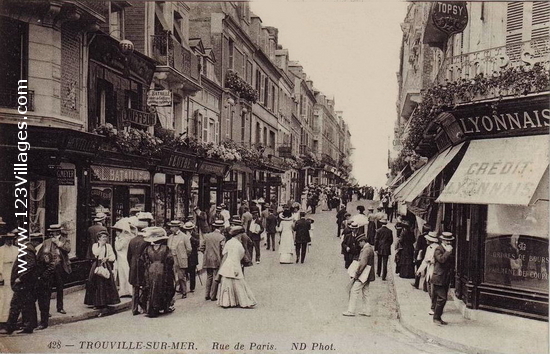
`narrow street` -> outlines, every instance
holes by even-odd
[[[176,311],[169,315],[152,319],[141,316],[132,317],[129,311],[103,318],[56,326],[30,335],[19,335],[2,338],[3,350],[31,352],[115,352],[119,351],[203,353],[220,352],[223,345],[228,345],[227,353],[291,353],[293,343],[305,343],[305,353],[319,353],[327,351],[339,353],[455,353],[448,349],[428,343],[408,332],[399,325],[391,272],[388,281],[381,281],[378,277],[371,287],[371,294],[375,307],[372,317],[345,317],[341,315],[347,305],[346,285],[348,280],[339,249],[340,239],[336,238],[335,211],[323,211],[311,216],[315,220],[312,243],[304,264],[283,265],[278,263],[278,252],[268,251],[263,247],[261,264],[245,269],[245,276],[257,299],[259,305],[254,309],[222,309],[213,302],[204,300],[203,288],[197,279],[197,289],[184,300],[176,300]],[[172,342],[194,342],[184,351],[172,346]],[[137,341],[149,342],[150,350],[135,348]],[[353,215],[358,202],[348,204],[348,209]],[[432,326],[431,317],[426,314],[426,326]],[[234,350],[237,343],[245,344],[243,350]],[[47,345],[60,339],[60,348],[54,348],[59,344]],[[163,341],[168,343],[164,350],[161,346]],[[124,345],[117,342],[127,341]],[[202,275],[203,284],[206,278]]]

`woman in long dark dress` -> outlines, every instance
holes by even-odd
[[[107,243],[108,237],[107,231],[101,231],[97,234],[98,238],[98,242],[92,245],[92,253],[95,257],[89,275],[88,281],[86,286],[86,290],[84,302],[87,305],[91,305],[98,309],[108,309],[108,305],[112,305],[120,303],[119,297],[113,274],[113,263],[115,260],[115,255],[112,246]],[[96,270],[99,266],[107,269],[108,278],[99,274]],[[108,311],[102,311],[99,316],[104,314]]]
[[[167,245],[167,241],[168,237],[165,230],[159,227],[150,227],[145,229],[145,241],[150,243],[143,252],[140,259],[145,269],[145,284],[142,296],[140,300],[142,306],[149,317],[154,317],[158,316],[160,312],[167,313],[174,311],[173,307],[175,291],[175,278],[173,268],[174,260],[170,250]]]
[[[402,278],[415,278],[414,263],[414,247],[415,237],[412,231],[411,231],[407,222],[403,221],[403,229],[400,236],[399,240],[400,248],[401,248],[399,260],[399,276]]]

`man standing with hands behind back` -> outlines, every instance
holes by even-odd
[[[448,289],[451,279],[451,272],[453,264],[451,257],[453,249],[451,243],[454,239],[453,235],[449,232],[443,232],[440,237],[441,243],[435,250],[434,255],[435,262],[434,267],[434,271],[431,280],[433,287],[433,295],[436,299],[436,303],[433,318],[433,322],[439,325],[444,325],[448,324],[440,318],[447,300]]]

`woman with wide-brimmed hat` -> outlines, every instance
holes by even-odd
[[[293,264],[294,262],[295,245],[294,242],[294,233],[293,229],[295,221],[294,221],[291,210],[285,210],[280,216],[279,226],[277,227],[280,232],[280,241],[279,250],[280,258],[279,260],[281,264]]]
[[[84,301],[85,305],[91,305],[98,309],[107,309],[108,305],[120,304],[120,300],[116,286],[113,273],[113,263],[115,260],[115,254],[112,247],[108,242],[109,237],[107,231],[100,231],[97,235],[98,241],[92,245],[92,253],[95,257],[89,274]],[[107,312],[102,311],[99,316],[101,316]]]
[[[140,261],[143,263],[145,271],[145,284],[142,297],[141,306],[145,309],[146,313],[149,317],[154,317],[158,316],[160,312],[167,313],[174,311],[173,307],[175,291],[174,260],[173,256],[167,245],[168,236],[165,230],[160,227],[149,227],[144,229],[145,235],[144,241],[151,243],[143,251]]]
[[[122,297],[128,296],[129,298],[132,294],[132,287],[129,281],[129,275],[130,269],[127,257],[129,241],[137,235],[137,228],[130,222],[130,218],[123,218],[118,220],[112,228],[116,230],[115,248],[117,252],[117,277],[119,285],[119,296]]]
[[[0,322],[6,322],[8,318],[11,298],[12,298],[13,292],[10,285],[12,268],[15,261],[16,261],[18,253],[18,248],[15,243],[16,234],[17,230],[13,230],[16,232],[10,232],[4,235],[0,235],[1,239],[4,241],[4,245],[0,247]]]
[[[225,308],[230,307],[238,307],[249,308],[256,305],[256,300],[252,292],[245,281],[241,266],[241,261],[246,253],[241,243],[237,238],[238,235],[246,233],[242,226],[232,226],[228,234],[229,239],[225,243],[222,253],[223,259],[218,274],[221,278],[218,290],[218,299],[217,304]]]

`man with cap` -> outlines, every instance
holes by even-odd
[[[207,272],[207,278],[205,288],[206,293],[205,296],[205,300],[217,301],[218,282],[216,280],[217,276],[217,272],[221,264],[223,246],[225,242],[225,238],[221,231],[224,227],[224,223],[220,220],[216,220],[213,225],[214,230],[212,232],[204,234],[200,247],[200,251],[203,252],[203,268],[205,268]]]
[[[355,276],[353,278],[353,283],[350,292],[348,307],[347,311],[342,314],[345,316],[355,316],[356,305],[360,292],[362,295],[362,310],[358,314],[365,316],[370,317],[372,313],[370,298],[368,296],[369,283],[375,280],[374,269],[374,252],[372,246],[367,241],[366,235],[362,234],[357,237],[356,241],[360,248],[359,263]],[[369,273],[364,283],[359,279],[363,272],[368,270]]]
[[[446,303],[448,290],[451,279],[451,275],[453,264],[451,256],[452,254],[453,248],[451,244],[454,238],[451,232],[443,232],[440,237],[441,243],[434,251],[434,269],[431,281],[433,288],[433,294],[436,299],[436,301],[433,318],[433,322],[439,325],[445,325],[448,323],[441,319],[444,307]]]
[[[430,225],[426,223],[422,227],[422,233],[418,237],[415,244],[414,259],[415,266],[417,272],[421,264],[425,255],[428,244],[425,237],[431,229]],[[411,285],[417,289],[419,288],[419,285],[421,276],[416,273],[415,282]]]
[[[343,205],[341,205],[339,210],[336,215],[337,231],[337,237],[340,237],[342,228],[342,223],[344,219],[345,214],[347,213],[346,207],[343,203]]]
[[[250,238],[253,242],[253,248],[250,249],[250,255],[252,256],[254,249],[256,254],[256,263],[259,264],[260,262],[260,255],[261,257],[260,249],[261,235],[264,229],[262,225],[261,218],[259,217],[259,213],[253,212],[253,218],[249,225],[248,229]]]
[[[222,210],[222,207],[220,206],[216,206],[215,211],[215,212],[212,217],[211,222],[211,226],[216,220],[220,220],[224,222],[225,227],[229,227],[229,224],[225,222],[225,217],[221,214]]]
[[[37,331],[48,327],[50,312],[51,289],[55,278],[56,269],[59,265],[61,261],[60,251],[56,244],[53,242],[51,237],[57,234],[60,229],[60,225],[50,225],[50,227],[47,231],[47,235],[46,239],[37,251],[37,261],[39,273],[35,288],[38,305],[40,313],[40,322]]]
[[[374,248],[378,256],[377,265],[377,274],[379,277],[382,276],[382,280],[385,281],[387,274],[387,267],[388,259],[391,254],[391,246],[393,242],[393,231],[386,227],[387,222],[387,218],[383,218],[378,221],[382,226],[376,231],[375,238],[375,243]]]
[[[144,232],[140,231],[137,235],[131,239],[128,245],[127,256],[127,260],[129,264],[129,281],[133,288],[132,303],[132,314],[137,315],[140,313],[138,308],[141,290],[145,283],[145,270],[142,263],[140,261],[140,257],[148,244],[144,239]]]
[[[66,275],[71,273],[71,268],[68,255],[71,249],[71,244],[60,224],[52,224],[47,231],[47,237],[38,252],[37,256],[39,260],[44,259],[44,254],[49,254],[54,264],[54,273],[51,279],[52,283],[51,285],[55,285],[57,294],[56,298],[57,312],[64,314],[66,313],[63,307],[63,297],[64,279]]]
[[[358,230],[359,228],[358,224],[352,221],[348,224],[348,229],[344,231],[342,243],[341,242],[342,253],[344,256],[345,264],[345,268],[348,269],[355,257],[359,255],[360,251],[355,241],[358,234]]]
[[[243,213],[241,217],[242,222],[242,226],[246,229],[244,230],[248,230],[248,227],[253,218],[252,214],[249,210],[248,206],[245,206],[243,209]]]
[[[92,260],[96,258],[92,253],[92,248],[93,244],[97,243],[98,239],[97,234],[102,231],[107,231],[107,228],[104,226],[107,216],[104,212],[98,212],[93,219],[93,224],[87,230],[88,245],[87,254],[87,258]]]
[[[310,232],[313,221],[305,218],[307,212],[301,211],[300,214],[300,219],[295,223],[293,228],[295,232],[296,264],[300,260],[301,263],[304,263],[305,258],[308,244],[311,242]]]
[[[191,239],[191,234],[187,232],[184,233],[180,230],[181,222],[177,220],[173,220],[168,225],[172,234],[168,238],[168,247],[170,250],[174,260],[174,271],[176,280],[179,284],[183,299],[187,297],[186,284],[186,270],[188,267],[188,260],[192,250]],[[191,222],[186,222],[183,228],[186,230],[190,230],[194,229],[194,224]]]
[[[203,235],[210,232],[211,231],[210,226],[208,222],[208,216],[206,212],[202,211],[199,207],[200,206],[195,206],[193,209],[195,216],[196,224],[199,231],[201,235]]]
[[[42,241],[42,234],[31,234],[25,243],[26,247],[26,254],[16,260],[11,270],[11,278],[10,285],[13,291],[13,295],[11,298],[9,314],[5,329],[0,330],[0,334],[12,334],[16,328],[19,315],[22,314],[22,319],[24,328],[17,333],[32,333],[37,321],[36,315],[35,298],[35,293],[34,289],[40,271],[37,263],[36,248]],[[22,262],[25,262],[24,266],[25,270],[20,273],[20,265],[23,266]]]

